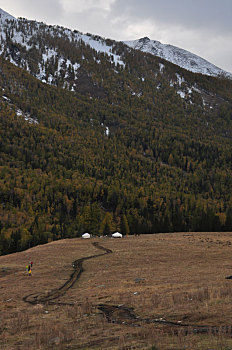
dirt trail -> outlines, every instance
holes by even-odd
[[[126,325],[135,327],[139,327],[143,324],[158,324],[166,326],[166,330],[170,330],[170,332],[174,334],[178,334],[180,330],[185,334],[220,334],[225,334],[232,335],[232,326],[218,326],[200,325],[196,325],[186,324],[179,322],[174,322],[162,319],[142,318],[133,313],[133,308],[129,308],[125,306],[119,306],[104,304],[98,304],[98,309],[102,311],[106,318],[108,322],[113,323]]]
[[[99,249],[103,250],[104,252],[105,253],[90,256],[81,258],[74,261],[72,264],[74,271],[66,282],[60,287],[44,293],[31,294],[24,297],[23,301],[33,304],[46,303],[54,300],[64,295],[75,283],[79,278],[81,274],[83,271],[83,262],[87,260],[102,256],[106,254],[109,254],[113,252],[111,250],[101,246],[98,242],[94,242],[93,245]]]
[[[154,319],[142,318],[134,313],[133,309],[122,305],[99,304],[95,305],[105,316],[108,322],[131,326],[135,327],[139,327],[143,324],[160,324],[165,326],[173,333],[178,333],[180,329],[186,334],[204,334],[208,333],[213,334],[217,334],[221,333],[225,334],[232,335],[232,326],[214,326],[204,325],[204,326],[185,324],[180,322],[176,322],[160,319]],[[95,247],[104,251],[104,253],[81,258],[74,261],[72,265],[74,269],[74,271],[66,282],[60,287],[45,293],[30,294],[24,297],[22,301],[32,304],[46,303],[50,304],[67,305],[75,305],[71,303],[54,302],[54,300],[64,295],[75,283],[79,278],[83,271],[83,262],[87,260],[95,258],[111,253],[113,251],[102,246],[97,242],[92,243]]]

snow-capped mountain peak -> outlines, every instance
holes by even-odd
[[[6,21],[7,20],[16,20],[16,18],[6,12],[0,8],[0,20],[2,23]]]
[[[186,50],[177,47],[172,45],[164,44],[160,43],[159,41],[151,40],[147,37],[145,37],[140,39],[132,41],[124,41],[125,44],[135,49],[155,55],[186,69],[195,73],[200,73],[205,75],[214,76],[223,76],[232,79],[232,73],[227,72],[221,69],[213,64],[202,58]]]
[[[71,91],[83,92],[91,90],[92,95],[96,96],[100,96],[104,95],[100,80],[96,82],[93,78],[92,68],[88,71],[88,65],[95,66],[97,71],[103,65],[117,74],[121,73],[127,66],[127,53],[132,51],[131,48],[152,54],[193,72],[214,76],[223,76],[232,79],[232,74],[228,73],[208,62],[202,58],[187,51],[171,45],[164,45],[158,41],[154,41],[146,37],[133,41],[119,42],[94,35],[88,33],[84,34],[76,30],[73,31],[64,27],[48,25],[42,22],[32,21],[22,18],[17,19],[1,9],[0,10],[0,55],[13,64],[28,71],[32,75],[39,79],[43,82],[52,85],[62,87]],[[165,74],[165,63],[159,60],[157,68],[161,74]],[[142,92],[133,90],[132,95],[140,97]],[[170,86],[175,86],[175,81],[169,81]],[[146,77],[142,76],[138,78],[144,81]],[[177,81],[181,81],[182,77],[178,76]],[[160,84],[158,84],[156,89],[160,89]]]

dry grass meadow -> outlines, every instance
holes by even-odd
[[[131,236],[120,239],[97,238],[88,240],[78,239],[70,239],[54,242],[18,253],[0,257],[0,349],[8,350],[71,349],[109,349],[190,350],[194,349],[205,350],[232,350],[232,336],[223,330],[223,326],[232,326],[232,281],[224,278],[232,274],[232,233],[176,233],[170,234]],[[42,304],[32,305],[24,302],[23,297],[30,294],[50,291],[63,285],[73,271],[72,263],[75,259],[103,253],[91,244],[96,241],[106,248],[112,249],[113,253],[87,260],[83,262],[84,271],[74,286],[52,304]],[[120,315],[114,314],[115,323],[110,323],[98,308],[98,304],[115,305],[123,305],[132,309],[139,318],[136,324],[128,324]],[[144,320],[162,319],[182,324],[215,326],[219,329],[216,335],[210,332],[206,334],[195,334],[189,326],[187,333],[183,327],[173,327],[164,324],[145,322]],[[25,267],[30,260],[34,262],[31,278],[26,274]]]

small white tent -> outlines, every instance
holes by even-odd
[[[83,237],[81,238],[88,239],[91,237],[89,233],[85,233],[81,236]]]
[[[112,234],[112,237],[115,238],[122,238],[122,234],[118,232],[116,232]]]

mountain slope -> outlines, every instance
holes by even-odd
[[[190,52],[172,45],[163,44],[158,41],[151,40],[147,37],[145,37],[140,39],[132,41],[124,41],[125,44],[137,50],[140,50],[144,52],[149,53],[162,58],[177,65],[190,71],[195,73],[199,73],[211,76],[220,77],[220,76],[225,77],[232,79],[232,73],[227,72],[221,69],[204,59]]]
[[[1,39],[0,78],[0,253],[7,253],[61,238],[79,236],[86,231],[96,234],[106,234],[115,230],[145,233],[193,230],[232,230],[231,194],[232,180],[232,80],[192,73],[158,57],[130,48],[123,44],[88,35],[86,39],[95,49],[85,42],[81,33],[22,19],[17,20],[6,18],[3,24],[5,37]]]
[[[108,40],[95,36],[89,34],[85,35],[77,31],[72,31],[59,26],[49,26],[40,22],[30,21],[21,18],[16,19],[2,10],[0,10],[0,25],[1,43],[0,54],[12,63],[25,69],[42,81],[50,84],[67,88],[72,91],[78,90],[80,84],[84,85],[89,82],[94,86],[90,75],[84,68],[85,63],[91,61],[92,64],[99,65],[103,58],[111,65],[119,70],[125,65],[120,56],[113,52],[113,41]],[[96,94],[98,89],[95,86]]]
[[[5,23],[6,22],[12,21],[16,21],[16,18],[11,15],[3,10],[1,8],[0,11],[0,20],[1,24]]]
[[[85,93],[91,92],[92,96],[101,97],[107,96],[103,87],[105,76],[108,70],[114,72],[115,76],[126,69],[128,71],[131,58],[134,55],[128,45],[146,52],[147,51],[152,53],[187,69],[193,64],[193,71],[211,75],[217,75],[230,77],[230,75],[196,56],[183,50],[170,46],[151,41],[147,38],[141,39],[137,41],[125,44],[89,34],[85,35],[77,31],[73,31],[59,26],[49,26],[40,22],[30,21],[22,18],[16,19],[2,10],[0,10],[0,32],[1,36],[0,47],[0,52],[4,58],[8,60],[12,63],[28,71],[43,82],[70,90]],[[168,80],[171,87],[174,85],[181,96],[186,96],[186,92],[182,91],[177,87],[185,82],[183,77],[179,74]],[[156,57],[153,62],[155,63],[156,74],[163,73],[168,63],[164,64],[163,59]],[[143,60],[147,61],[146,55],[142,51],[140,56],[137,54],[139,61]],[[139,72],[137,76],[144,81],[145,77],[143,72]],[[104,65],[105,75],[96,73],[102,70]],[[200,90],[195,85],[195,91]],[[193,88],[190,85],[188,91]],[[175,71],[176,67],[170,68]]]
[[[66,89],[73,92],[78,92],[100,98],[112,98],[112,91],[125,93],[125,91],[135,96],[142,96],[148,93],[147,86],[156,90],[167,84],[177,94],[186,101],[193,104],[194,96],[200,95],[201,104],[209,108],[214,108],[221,104],[222,100],[217,91],[216,96],[212,84],[208,84],[207,78],[191,75],[158,57],[151,58],[145,53],[133,50],[121,42],[117,42],[88,34],[84,34],[57,26],[52,26],[24,19],[15,19],[3,11],[0,21],[1,42],[0,52],[4,58],[17,66],[27,70],[31,74],[45,83]],[[124,83],[128,76],[130,80],[129,84]],[[223,88],[226,92],[230,93],[227,89]],[[207,91],[209,86],[211,91]]]

